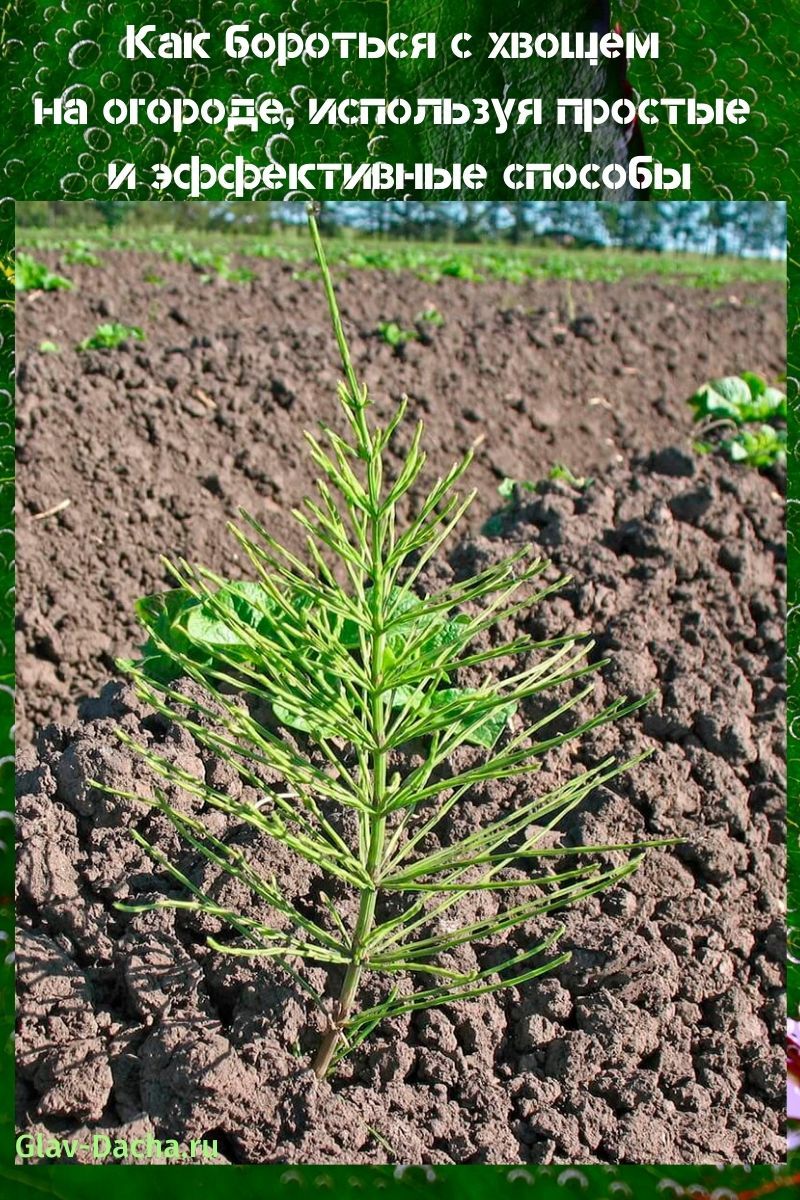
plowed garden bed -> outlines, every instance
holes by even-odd
[[[412,413],[425,418],[432,473],[477,440],[476,503],[441,575],[489,564],[509,542],[531,541],[574,579],[520,625],[542,637],[590,627],[609,658],[596,696],[660,694],[642,713],[582,741],[579,760],[559,750],[540,775],[469,796],[442,837],[499,814],[571,765],[654,746],[653,758],[571,815],[559,833],[563,844],[680,836],[682,844],[651,853],[642,869],[606,896],[591,898],[565,917],[571,961],[542,982],[383,1024],[332,1083],[316,1083],[308,1064],[319,1032],[288,977],[278,969],[214,955],[192,914],[118,912],[113,902],[170,888],[128,835],[132,823],[199,877],[202,867],[158,818],[102,796],[88,779],[131,790],[140,769],[113,739],[118,724],[189,769],[234,789],[223,765],[169,724],[151,717],[115,673],[114,658],[137,647],[132,600],[168,585],[158,555],[179,553],[233,577],[245,569],[223,527],[241,503],[297,548],[289,511],[312,486],[300,431],[332,418],[338,368],[318,284],[279,264],[259,263],[253,284],[203,284],[188,267],[157,265],[162,286],[146,285],[147,256],[119,254],[100,270],[74,267],[75,292],[22,295],[18,315],[20,818],[18,1124],[68,1134],[89,1126],[126,1136],[216,1137],[227,1161],[352,1162],[778,1162],[783,1156],[784,1057],[782,988],[784,531],[779,480],[694,454],[687,396],[708,377],[750,369],[772,377],[784,368],[784,315],[780,291],[765,284],[719,293],[648,282],[577,286],[437,283],[372,271],[345,275],[339,289],[357,366],[378,406],[406,391]],[[485,532],[502,478],[541,480],[556,461],[595,481],[584,491],[551,481]],[[144,326],[147,340],[110,351],[76,352],[75,344],[109,318]],[[321,879],[283,858],[279,846],[252,846],[294,895],[313,904]],[[375,331],[382,320],[407,326],[433,305],[445,322],[395,351]],[[490,947],[467,947],[463,965],[488,964]],[[61,344],[61,354],[39,352],[44,340]],[[232,824],[217,836],[241,837]]]

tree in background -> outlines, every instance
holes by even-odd
[[[129,210],[133,208],[135,204],[128,202],[94,200],[90,202],[95,208],[108,229],[112,230],[124,222],[131,214]]]

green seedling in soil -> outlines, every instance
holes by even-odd
[[[113,349],[130,340],[141,341],[145,340],[145,335],[140,327],[127,325],[119,322],[113,322],[98,325],[94,333],[86,338],[78,344],[77,349],[82,351],[97,349]]]
[[[316,268],[307,268],[305,269],[297,269],[292,272],[292,277],[293,281],[319,281],[320,277],[320,271]]]
[[[60,290],[70,290],[75,286],[70,280],[53,272],[45,265],[24,254],[20,253],[16,256],[14,271],[15,290],[20,291],[28,291],[41,290],[45,291]]]
[[[178,244],[169,247],[166,252],[166,256],[169,260],[179,263],[187,263],[196,270],[201,271],[210,268],[216,271],[222,265],[227,262],[227,255],[208,248],[196,248],[190,245]]]
[[[510,477],[504,477],[498,486],[497,491],[504,503],[499,511],[492,513],[483,524],[482,531],[485,535],[492,537],[501,536],[508,522],[520,508],[522,493],[535,493],[537,484],[527,481],[519,481]]]
[[[204,273],[200,275],[200,283],[207,284],[213,283],[217,280],[222,280],[226,282],[242,283],[251,282],[256,278],[256,274],[252,270],[245,268],[233,268],[227,265],[227,263],[222,263],[218,268],[216,273]]]
[[[158,287],[162,286],[164,283],[164,278],[154,272],[148,272],[143,275],[143,281],[148,284]]]
[[[229,255],[210,249],[197,249],[187,246],[179,245],[170,248],[167,255],[172,261],[189,264],[196,270],[201,272],[201,282],[206,283],[212,282],[217,278],[233,282],[250,282],[256,278],[256,273],[248,268],[235,268],[230,266]]]
[[[428,346],[432,344],[434,331],[444,326],[444,318],[436,307],[429,307],[416,314],[414,321],[418,338],[422,345]]]
[[[444,323],[444,318],[440,311],[433,306],[419,312],[415,318],[415,323],[435,327],[441,327]]]
[[[419,312],[414,319],[415,329],[406,330],[396,322],[381,322],[378,326],[378,333],[386,343],[396,349],[402,348],[407,342],[418,340],[430,345],[431,337],[431,329],[443,326],[444,319],[439,311],[432,307]]]
[[[491,515],[484,524],[483,532],[489,536],[496,536],[502,532],[508,520],[519,510],[523,493],[538,493],[542,488],[542,482],[521,481],[510,477],[504,477],[497,488],[498,493],[505,502],[501,510]],[[566,465],[555,463],[548,472],[547,480],[564,482],[577,490],[584,491],[593,483],[593,477],[577,477]]]
[[[702,422],[708,420],[728,420],[737,425],[776,421],[785,422],[787,415],[787,402],[785,393],[777,388],[769,386],[763,378],[751,372],[746,372],[739,376],[730,376],[706,382],[688,401],[693,411],[695,421]]]
[[[451,258],[440,265],[440,271],[442,275],[470,282],[477,282],[481,280],[481,276],[470,263],[463,258]]]
[[[570,954],[553,952],[563,926],[532,937],[526,925],[616,884],[637,869],[646,844],[549,847],[547,835],[565,814],[647,756],[603,760],[449,839],[442,831],[449,812],[494,782],[536,774],[546,753],[636,710],[648,698],[614,700],[591,716],[576,712],[593,691],[593,642],[582,632],[544,640],[508,630],[508,623],[553,594],[566,580],[545,581],[547,563],[524,546],[476,574],[428,592],[423,575],[475,496],[457,490],[474,454],[471,450],[420,498],[414,489],[424,468],[423,427],[418,423],[399,467],[387,473],[387,449],[406,419],[405,399],[382,424],[355,373],[313,211],[308,223],[344,371],[339,393],[343,433],[328,427],[306,438],[319,475],[318,496],[293,513],[307,540],[307,557],[293,555],[248,513],[230,529],[254,570],[254,580],[231,582],[183,560],[168,565],[178,587],[137,606],[149,639],[143,661],[123,663],[143,700],[235,771],[257,798],[240,800],[119,730],[120,740],[143,758],[163,785],[150,796],[123,794],[164,816],[200,859],[249,888],[255,903],[276,913],[274,924],[210,895],[174,860],[133,834],[177,886],[176,893],[117,906],[127,911],[186,910],[212,917],[227,933],[207,937],[208,946],[222,953],[278,960],[323,1013],[326,1024],[313,1066],[318,1078],[327,1075],[385,1019],[527,984],[566,962]],[[258,871],[240,845],[228,845],[203,818],[221,812],[317,867],[325,882],[317,905],[293,901],[275,877]],[[517,931],[518,945],[489,966],[464,969],[454,951]],[[339,994],[328,1002],[305,977],[304,963],[327,966]],[[478,918],[464,915],[462,904],[485,892],[500,898],[500,908]],[[380,1000],[359,1004],[364,974],[384,983]],[[194,796],[193,808],[171,802],[171,789]],[[357,916],[345,923],[344,896],[357,901]]]
[[[387,1139],[377,1130],[372,1126],[368,1124],[365,1127],[378,1144],[382,1146],[385,1151],[389,1154],[391,1159],[399,1162],[401,1157]]]
[[[548,473],[548,479],[552,481],[560,481],[579,491],[584,491],[589,488],[594,481],[592,477],[581,477],[577,476],[564,464],[556,463],[550,469]]]
[[[506,502],[506,506],[510,508],[514,508],[518,507],[520,497],[522,493],[534,493],[537,489],[537,484],[530,481],[522,481],[509,477],[504,477],[498,486],[497,491],[501,498]]]
[[[740,376],[729,376],[706,382],[688,401],[702,436],[693,445],[698,453],[707,454],[719,448],[734,462],[760,469],[786,465],[786,439],[787,401],[785,391],[767,384],[763,378],[751,372],[745,372]]]
[[[785,467],[787,451],[787,432],[785,428],[777,429],[771,425],[765,424],[756,429],[744,429],[734,437],[725,439],[722,444],[731,461],[759,469],[766,469],[777,466]]]
[[[244,283],[251,282],[257,278],[256,273],[251,269],[243,267],[238,268],[230,267],[227,263],[222,265],[218,271],[218,277],[226,281],[240,283]]]
[[[89,243],[82,241],[76,241],[65,251],[64,260],[68,265],[83,265],[96,267],[100,265],[100,260],[93,250]]]
[[[419,333],[415,330],[407,330],[401,327],[397,322],[392,321],[390,322],[381,322],[378,326],[378,332],[383,341],[392,347],[397,348],[410,341],[419,339]]]
[[[59,344],[55,342],[46,340],[40,342],[38,348],[40,353],[47,354],[59,353],[61,348]]]

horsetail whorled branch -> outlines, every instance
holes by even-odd
[[[260,798],[238,800],[120,732],[167,786],[148,799],[128,795],[164,814],[201,860],[241,883],[278,918],[271,925],[221,904],[137,832],[136,837],[180,888],[178,895],[118,906],[133,911],[186,908],[215,918],[233,934],[230,942],[209,937],[208,944],[221,952],[276,958],[319,1007],[325,1002],[304,976],[301,963],[327,964],[344,975],[313,1069],[321,1078],[384,1018],[524,984],[566,961],[568,954],[542,959],[558,940],[560,928],[490,969],[460,970],[445,956],[459,947],[515,929],[616,883],[636,868],[645,844],[544,848],[545,833],[586,797],[640,760],[606,760],[450,843],[442,833],[447,815],[475,786],[537,771],[544,753],[636,709],[643,701],[618,700],[564,732],[562,719],[590,694],[591,683],[566,689],[543,716],[523,719],[525,701],[585,678],[603,664],[588,661],[593,644],[582,634],[540,641],[526,635],[503,641],[502,624],[562,585],[542,583],[546,563],[523,548],[475,575],[421,598],[421,575],[473,498],[455,491],[473,456],[469,453],[431,488],[402,529],[398,509],[419,480],[425,461],[419,423],[395,477],[386,476],[386,451],[407,410],[405,398],[384,428],[371,419],[367,390],[356,377],[313,211],[308,213],[310,229],[343,366],[339,397],[349,435],[324,428],[321,438],[305,434],[319,474],[318,497],[293,514],[306,533],[307,560],[291,554],[248,515],[232,531],[254,567],[255,582],[229,581],[183,561],[169,565],[178,587],[137,605],[149,637],[141,661],[124,663],[143,698],[234,769]],[[214,808],[316,865],[329,881],[317,912],[296,905],[275,878],[256,871],[244,851],[215,835],[201,817]],[[410,991],[388,986],[382,1002],[359,1010],[356,1003],[363,972],[429,977],[430,983]],[[507,900],[489,917],[460,921],[457,905],[481,890]],[[353,888],[358,898],[357,918],[349,929],[329,892]],[[169,802],[168,789],[179,788],[198,802],[190,814]],[[621,866],[587,861],[585,855],[628,850]],[[452,756],[467,743],[484,751],[471,754],[458,766]],[[463,685],[464,670],[482,674],[479,684]],[[426,747],[412,760],[409,743]]]

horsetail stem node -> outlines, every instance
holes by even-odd
[[[567,581],[546,582],[547,563],[525,546],[471,575],[429,590],[425,573],[474,497],[459,490],[472,450],[426,491],[416,488],[425,464],[422,423],[407,431],[405,397],[381,425],[355,369],[315,216],[309,208],[308,223],[342,366],[340,429],[305,434],[318,475],[318,495],[294,512],[307,552],[295,555],[246,512],[230,530],[253,568],[250,580],[228,580],[182,559],[168,563],[175,588],[139,601],[136,610],[147,635],[141,659],[120,661],[146,703],[235,770],[248,789],[230,795],[119,730],[119,737],[154,773],[153,795],[124,795],[166,817],[206,877],[235,879],[254,900],[250,911],[238,911],[200,886],[198,871],[152,847],[139,830],[133,835],[166,875],[165,892],[117,907],[133,913],[172,907],[209,916],[223,932],[206,940],[221,953],[276,959],[323,1016],[313,1071],[322,1079],[388,1018],[525,985],[564,963],[570,955],[553,950],[562,932],[548,916],[618,883],[637,869],[645,850],[666,840],[608,845],[555,845],[548,833],[590,794],[642,760],[608,758],[501,810],[489,820],[453,824],[457,805],[470,817],[487,785],[537,773],[547,753],[633,712],[650,698],[618,699],[587,718],[584,705],[600,665],[585,633],[542,640],[506,631]],[[321,878],[318,902],[295,901],[290,890],[220,832],[219,812],[255,837],[282,843],[281,854],[305,860]],[[510,935],[516,939],[503,962],[466,968],[458,950]],[[311,985],[309,966],[326,968],[339,989],[334,1001]],[[489,893],[478,917],[458,913],[478,893]],[[367,974],[371,1003],[359,1003]],[[535,937],[528,930],[545,917]]]

